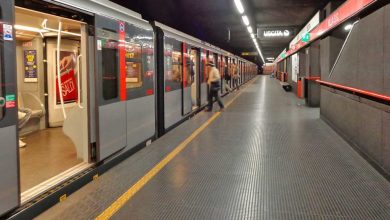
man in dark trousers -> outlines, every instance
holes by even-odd
[[[220,111],[223,111],[224,109],[224,105],[219,95],[219,91],[221,87],[221,77],[218,69],[216,68],[214,63],[212,62],[210,62],[207,64],[208,68],[208,78],[209,92],[208,109],[205,111],[212,111],[213,105],[213,96],[216,99],[220,107]]]

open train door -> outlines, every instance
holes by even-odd
[[[1,176],[0,181],[0,215],[18,206],[20,200],[18,170],[18,140],[17,133],[18,115],[16,97],[17,99],[17,81],[15,71],[16,66],[15,61],[15,38],[13,28],[14,4],[14,0],[8,0],[6,1],[0,1],[0,86],[0,169]]]
[[[123,44],[125,36],[125,23],[120,21],[98,15],[95,16],[96,52],[96,70],[97,76],[96,80],[97,120],[97,146],[97,160],[102,160],[126,147],[127,143],[126,136],[126,81],[125,83],[126,76],[125,67],[124,54],[125,50]]]

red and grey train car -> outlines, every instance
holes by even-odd
[[[230,73],[232,63],[238,63],[242,84],[254,77],[258,71],[256,65],[216,47],[156,22],[144,21],[141,15],[106,0],[48,0],[44,1],[26,0],[1,0],[0,5],[0,168],[2,175],[0,182],[0,216],[8,215],[17,208],[22,214],[25,207],[40,212],[42,208],[54,203],[62,196],[70,193],[117,163],[151,142],[201,110],[207,103],[207,73],[206,64],[211,61],[215,63],[223,75]]]

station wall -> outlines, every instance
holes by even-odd
[[[317,41],[312,43],[307,49],[306,47],[306,63],[304,75],[306,77],[319,77],[321,72],[320,71],[320,43],[317,39]],[[311,107],[319,107],[320,103],[320,86],[316,83],[313,81],[308,81],[306,85],[304,85],[308,87],[306,88],[307,92],[307,98],[306,96],[307,105]]]
[[[390,37],[390,6],[388,5],[360,20],[360,22],[355,25],[335,67],[334,71],[329,78],[330,71],[344,41],[331,36],[321,40],[321,79],[339,84],[357,88],[390,96]],[[322,85],[320,106],[321,116],[328,123],[359,151],[363,153],[384,170],[390,173],[390,106],[326,87]]]

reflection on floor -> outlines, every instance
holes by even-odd
[[[28,144],[26,147],[20,149],[20,162],[21,184],[21,193],[52,177],[82,162],[83,161],[77,158],[76,150],[71,140],[62,132],[62,128],[51,128],[49,129],[43,130],[29,135],[21,139]]]

